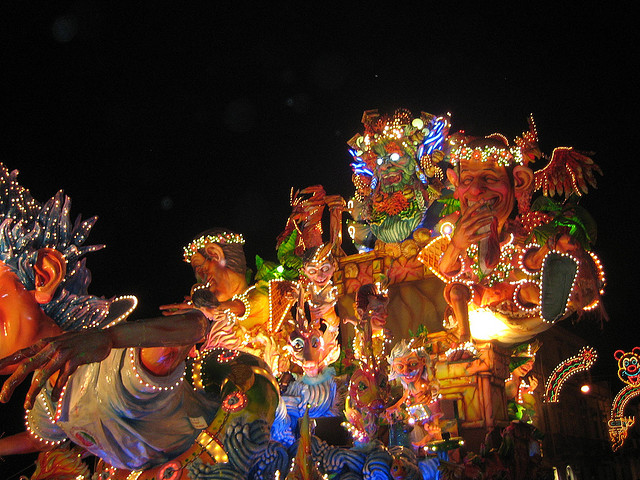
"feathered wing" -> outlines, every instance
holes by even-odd
[[[558,147],[553,151],[550,161],[545,167],[534,174],[535,190],[541,190],[545,196],[563,195],[567,199],[572,193],[580,196],[588,192],[588,187],[597,188],[595,173],[603,174],[600,168],[590,157],[591,153],[578,151],[570,147]]]

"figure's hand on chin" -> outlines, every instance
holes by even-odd
[[[31,409],[39,392],[50,378],[55,383],[52,392],[52,400],[57,401],[67,381],[80,365],[99,362],[105,359],[110,353],[113,343],[107,330],[91,329],[78,332],[68,332],[56,337],[40,340],[30,347],[23,349],[0,361],[1,368],[18,364],[17,370],[5,381],[0,394],[0,402],[7,403],[17,386],[24,381],[29,374],[34,372],[33,379],[25,400],[25,409]]]
[[[478,202],[467,209],[457,222],[450,242],[460,251],[466,250],[470,245],[478,243],[481,240],[489,236],[489,232],[488,228],[491,223],[493,218],[493,214],[491,210],[484,207],[484,203]]]

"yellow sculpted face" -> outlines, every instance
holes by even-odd
[[[397,373],[405,384],[413,384],[421,378],[425,367],[425,361],[414,352],[403,357],[398,357],[393,360],[392,367],[395,373]]]
[[[190,263],[197,281],[208,286],[209,290],[212,292],[216,292],[219,275],[218,274],[219,267],[216,261],[209,259],[199,252],[196,252],[191,258]]]

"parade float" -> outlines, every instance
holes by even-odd
[[[587,349],[561,367],[543,389],[531,373],[540,344],[535,337],[566,318],[605,313],[599,303],[605,282],[602,267],[592,248],[596,235],[594,221],[578,202],[600,171],[587,154],[561,146],[548,157],[540,152],[535,124],[511,143],[501,133],[478,137],[453,132],[450,115],[414,114],[403,109],[386,116],[373,109],[363,114],[363,130],[348,141],[355,194],[347,201],[317,185],[291,192],[291,212],[276,243],[277,262],[257,258],[255,277],[248,280],[243,235],[220,227],[204,231],[182,249],[197,279],[183,303],[162,306],[166,317],[130,322],[136,299],[127,296],[109,300],[87,294],[89,276],[84,256],[100,247],[83,246],[95,219],[70,223],[70,200],[61,192],[41,205],[17,181],[17,174],[2,167],[1,274],[4,310],[0,373],[11,374],[1,397],[6,402],[16,384],[36,370],[26,403],[26,433],[0,440],[0,455],[42,449],[34,479],[61,478],[64,464],[70,478],[90,478],[77,450],[98,458],[93,474],[96,479],[342,479],[527,478],[546,469],[540,450],[536,414],[536,399],[556,401],[569,372],[591,367],[596,353]],[[635,351],[618,353],[629,389],[637,394]],[[351,439],[345,443],[337,433],[319,438],[312,426],[334,418]],[[623,405],[612,414],[611,429],[632,424],[632,417],[622,417]]]

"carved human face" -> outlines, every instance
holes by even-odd
[[[456,188],[456,195],[460,202],[462,214],[470,207],[479,202],[485,204],[497,218],[499,229],[503,226],[509,217],[515,205],[515,190],[513,181],[504,166],[499,165],[492,161],[472,160],[462,160],[460,164],[460,171]]]
[[[215,294],[218,289],[218,284],[220,280],[221,265],[217,258],[203,255],[200,251],[194,253],[190,260],[190,263],[197,281],[208,286],[209,290]]]
[[[304,273],[317,287],[322,288],[329,283],[336,268],[335,264],[333,260],[328,260],[320,262],[310,262],[304,265]]]
[[[407,186],[412,183],[414,179],[412,177],[415,171],[415,161],[409,156],[405,154],[392,153],[377,159],[377,166],[375,170],[375,174],[377,178],[380,191],[384,193],[390,193],[403,190]]]
[[[411,353],[402,357],[398,357],[393,360],[391,367],[394,372],[398,374],[404,384],[413,384],[420,380],[423,374],[426,364],[424,358],[419,357],[415,352],[411,352]]]
[[[388,299],[381,299],[374,296],[370,296],[368,305],[367,314],[370,318],[372,328],[374,333],[384,328],[388,315]]]

